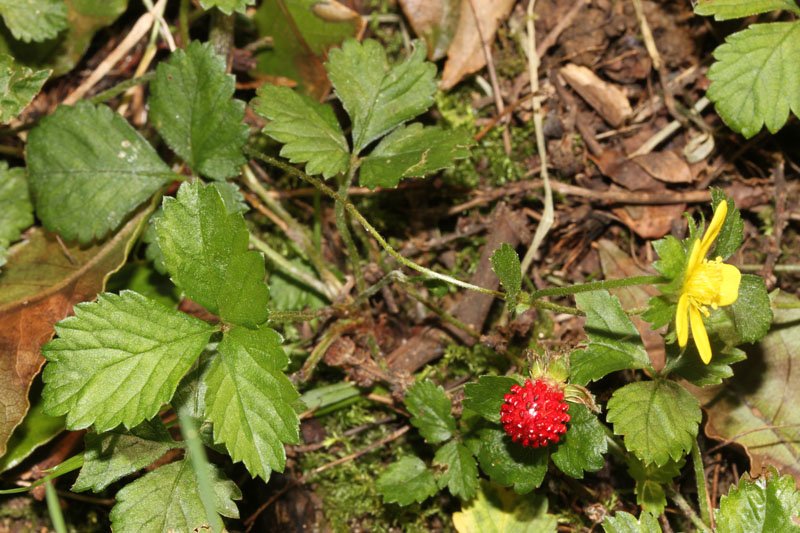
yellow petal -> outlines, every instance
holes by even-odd
[[[733,304],[738,299],[739,287],[741,279],[741,273],[738,268],[732,265],[720,263],[718,267],[722,275],[722,280],[719,289],[718,299],[716,303],[720,306],[725,306]]]
[[[711,222],[709,225],[701,242],[700,251],[700,256],[704,258],[708,253],[713,243],[719,234],[725,219],[727,212],[727,201],[723,200],[718,204]]]
[[[676,332],[680,348],[681,347],[685,347],[688,341],[689,330],[688,315],[689,300],[688,295],[684,294],[680,296],[677,307],[676,320]]]
[[[703,362],[707,364],[710,362],[712,355],[711,349],[706,329],[700,311],[694,307],[690,307],[689,311],[689,315],[693,338],[699,354]]]
[[[692,245],[687,265],[684,276],[684,280],[689,280],[693,276],[694,272],[701,263],[704,256],[700,253],[702,248],[701,243],[695,240]]]

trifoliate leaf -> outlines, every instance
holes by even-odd
[[[166,267],[175,283],[192,299],[227,322],[252,327],[265,322],[268,316],[268,288],[264,282],[265,266],[262,256],[254,251],[248,251],[249,234],[241,214],[229,212],[216,187],[195,182],[182,184],[175,198],[163,198],[163,216],[155,221],[156,231]]]
[[[263,133],[284,144],[279,153],[294,163],[306,163],[306,172],[311,175],[320,174],[328,178],[347,171],[350,157],[348,145],[332,107],[315,101],[288,88],[265,84],[258,91],[258,96],[253,105],[255,111],[271,121],[263,129]]]
[[[796,116],[800,114],[800,69],[797,62],[800,57],[800,21],[751,24],[747,29],[730,35],[725,42],[714,51],[715,62],[708,71],[708,78],[712,81],[706,95],[715,103],[717,112],[730,128],[749,138],[757,134],[765,124],[770,133],[776,133],[787,121],[791,110]]]
[[[438,170],[452,167],[457,159],[469,158],[469,148],[473,143],[469,134],[464,130],[446,130],[437,126],[424,127],[419,122],[406,126],[401,126],[380,141],[373,151],[362,161],[359,180],[361,185],[373,189],[377,187],[395,188],[403,177],[422,177]]]
[[[711,190],[712,198],[712,205],[715,210],[719,203],[723,201],[727,202],[727,211],[726,216],[715,243],[715,247],[710,254],[711,258],[721,257],[723,260],[727,259],[737,251],[743,242],[743,232],[744,224],[739,209],[736,207],[732,198],[728,198],[721,189],[715,188]]]
[[[614,371],[629,369],[651,368],[651,364],[640,337],[638,331],[624,311],[617,297],[603,290],[584,293],[576,295],[577,307],[586,313],[585,331],[589,339],[589,344],[585,349],[573,352],[570,357],[570,369],[573,383],[584,384],[597,380]]]
[[[26,151],[30,184],[38,217],[48,229],[59,233],[68,240],[77,239],[83,243],[102,238],[121,225],[134,210],[152,196],[158,189],[174,180],[175,176],[145,139],[119,115],[106,106],[95,106],[83,101],[73,106],[61,106],[51,115],[45,118],[30,132]]]
[[[466,384],[465,389],[464,407],[470,409],[479,414],[488,421],[498,424],[500,423],[501,407],[504,402],[504,396],[509,393],[512,386],[519,383],[515,378],[504,376],[480,376],[477,382]]]
[[[696,14],[704,16],[714,16],[715,20],[726,20],[747,17],[771,11],[784,9],[798,13],[798,6],[794,0],[698,0],[694,8]]]
[[[255,0],[200,0],[200,3],[203,9],[208,10],[215,7],[227,15],[231,15],[235,11],[241,13],[245,13],[247,7],[255,5]]]
[[[406,506],[416,502],[422,502],[437,492],[437,485],[433,474],[420,458],[413,456],[406,456],[389,466],[378,478],[376,487],[386,503],[396,503],[401,506]]]
[[[548,501],[544,495],[534,495],[524,498],[489,483],[483,482],[477,498],[467,506],[462,507],[462,510],[453,514],[453,525],[459,533],[556,533],[558,521],[556,516],[547,513]]]
[[[551,456],[554,464],[563,472],[571,477],[581,479],[586,471],[593,472],[600,470],[605,465],[604,455],[607,450],[607,438],[602,425],[594,414],[585,405],[570,403],[568,412],[571,418],[567,425],[567,433],[563,435],[555,451]]]
[[[0,266],[4,265],[6,252],[10,244],[19,239],[22,231],[33,224],[33,208],[31,204],[25,172],[23,168],[15,168],[9,169],[7,162],[0,161]]]
[[[417,44],[409,58],[397,65],[389,66],[384,48],[376,40],[366,40],[362,43],[350,38],[343,43],[341,48],[331,50],[326,68],[336,93],[350,117],[353,125],[353,152],[357,154],[373,141],[405,122],[426,111],[433,103],[433,96],[436,91],[435,77],[436,69],[433,64],[425,61],[426,51],[424,44]]]
[[[150,111],[153,124],[173,151],[181,157],[198,174],[220,180],[239,174],[239,169],[246,161],[242,150],[248,138],[248,128],[243,122],[245,106],[243,102],[233,99],[235,88],[235,77],[226,73],[225,60],[216,54],[209,43],[204,44],[194,41],[185,50],[177,49],[167,61],[160,62],[156,72],[156,78],[151,85]]]
[[[416,427],[427,442],[432,444],[446,441],[451,437],[456,428],[455,420],[451,413],[451,403],[443,388],[429,381],[420,381],[411,386],[406,393],[404,400],[406,407],[412,415],[411,424]]]
[[[73,486],[71,491],[80,492],[90,489],[95,492],[99,492],[114,482],[153,463],[171,449],[181,447],[181,443],[174,441],[159,418],[144,422],[127,432],[120,428],[104,433],[87,433],[85,440],[84,462],[79,475]]]
[[[517,299],[521,290],[522,277],[520,260],[515,250],[511,245],[504,242],[492,255],[490,260],[494,271],[506,292],[507,301],[507,305],[511,310],[515,307]]]
[[[628,462],[628,472],[636,482],[635,491],[637,502],[645,512],[653,514],[657,516],[663,513],[667,503],[664,487],[679,475],[685,463],[684,459],[677,461],[669,461],[664,465],[659,467],[654,464],[646,466],[640,461],[634,457],[629,457]]]
[[[120,533],[139,533],[145,531],[201,531],[209,529],[205,510],[197,489],[197,479],[189,458],[160,467],[125,487],[116,494],[116,504],[112,510],[110,516],[113,531]],[[212,465],[210,473],[217,511],[220,515],[237,519],[239,514],[234,500],[241,499],[241,493],[236,485],[231,481],[226,479],[220,470]]]
[[[118,295],[104,293],[94,302],[78,304],[74,308],[75,316],[64,319],[55,326],[58,337],[43,347],[43,354],[49,362],[43,372],[45,411],[52,416],[67,414],[66,425],[68,429],[77,430],[93,425],[98,432],[110,430],[122,423],[128,429],[154,417],[165,403],[169,402],[181,378],[189,369],[207,343],[215,328],[195,318],[152,301],[132,291],[125,291]]]
[[[17,116],[34,98],[50,75],[52,71],[48,70],[33,71],[32,69],[17,64],[12,56],[0,53],[0,123],[6,123]]]
[[[452,495],[456,496],[463,500],[470,500],[475,496],[478,485],[478,473],[477,464],[470,450],[455,440],[452,440],[437,450],[433,462],[433,466],[443,469],[437,481],[440,490],[447,486]]]
[[[37,41],[42,41],[56,37],[61,30],[67,28],[67,8],[64,0],[0,0],[0,14],[14,38],[24,42]]]
[[[472,440],[468,443],[478,459],[481,468],[489,477],[492,481],[506,487],[512,487],[517,494],[526,494],[541,485],[547,470],[549,453],[548,448],[529,448],[513,442],[509,436],[501,429],[491,428],[484,428],[478,432],[478,439]]]
[[[647,465],[654,463],[658,466],[663,466],[671,460],[677,461],[684,457],[692,447],[702,416],[698,401],[680,385],[672,381],[660,379],[652,381],[634,382],[616,390],[607,405],[607,420],[614,424],[614,434],[623,435],[626,447]]]
[[[773,317],[770,302],[763,277],[750,274],[742,274],[738,299],[729,307],[723,310],[732,318],[735,329],[742,342],[754,342],[761,339],[768,333]]]
[[[206,416],[213,424],[215,442],[224,443],[234,461],[242,461],[253,476],[261,476],[266,482],[272,470],[283,471],[286,459],[284,443],[299,443],[299,418],[293,406],[299,395],[282,371],[289,361],[281,345],[281,337],[273,330],[266,327],[255,330],[235,326],[225,332],[223,339],[218,346],[219,356],[213,359],[206,378]]]
[[[688,260],[686,249],[681,241],[670,235],[658,240],[652,243],[659,259],[653,263],[653,267],[669,282],[660,287],[662,293],[669,294],[675,294],[682,286],[685,268]]]
[[[717,531],[721,533],[784,532],[800,532],[797,518],[800,514],[800,493],[797,489],[794,478],[788,475],[780,477],[775,467],[769,467],[767,476],[753,480],[747,473],[742,477],[737,486],[732,486],[728,494],[721,498],[719,508],[716,512]]]
[[[732,377],[734,372],[730,365],[747,359],[745,352],[733,347],[727,347],[716,341],[711,342],[713,356],[708,364],[703,363],[694,343],[689,344],[672,369],[673,373],[697,386],[702,387],[721,384],[724,379]],[[678,357],[679,348],[675,343],[667,347],[668,358]]]
[[[602,524],[605,533],[663,533],[656,517],[646,512],[642,512],[638,520],[632,515],[624,511],[620,511],[612,516],[606,516]]]

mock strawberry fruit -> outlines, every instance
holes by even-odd
[[[555,385],[542,379],[538,379],[533,382],[529,379],[521,386],[516,384],[512,386],[509,393],[504,396],[504,403],[501,408],[501,422],[506,432],[514,442],[519,442],[523,445],[536,448],[559,442],[560,438],[567,430],[566,423],[570,420],[570,416],[567,412],[569,405],[564,400],[563,391]]]

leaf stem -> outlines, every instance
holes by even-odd
[[[562,287],[552,287],[535,291],[529,295],[532,301],[545,297],[556,296],[554,297],[572,295],[580,293],[638,285],[655,284],[664,282],[664,278],[660,276],[650,275],[645,276],[637,276],[625,278],[609,280],[602,280],[586,283]]]
[[[339,189],[338,194],[340,198],[336,200],[335,207],[335,215],[336,225],[340,235],[345,244],[353,269],[357,291],[360,293],[366,291],[366,284],[362,271],[360,253],[354,241],[348,225],[345,202],[348,202],[348,191],[354,179],[355,173],[359,165],[360,161],[355,154],[351,156],[348,172],[342,179]]]
[[[154,71],[121,82],[108,89],[97,94],[89,99],[89,102],[96,104],[102,103],[111,99],[123,93],[132,87],[152,81],[155,77],[155,73]]]
[[[699,442],[695,439],[691,452],[693,466],[697,489],[698,504],[703,523],[713,529],[712,510],[712,504],[709,497],[707,483],[701,451],[699,446]]]
[[[697,528],[697,531],[704,533],[712,533],[712,530],[700,519],[680,492],[673,487],[669,486],[667,488],[671,498],[681,510],[691,521]]]
[[[181,431],[188,450],[188,455],[197,480],[197,491],[206,513],[206,517],[213,533],[221,532],[224,527],[221,519],[216,510],[215,495],[210,476],[210,466],[195,423],[184,406],[178,410]]]
[[[319,280],[311,276],[306,272],[298,268],[270,246],[264,241],[250,233],[250,244],[261,252],[280,269],[317,292],[321,295],[331,300],[335,297],[330,288]]]
[[[58,495],[51,481],[47,480],[45,483],[47,508],[54,529],[56,533],[67,533],[67,529],[60,505]]]

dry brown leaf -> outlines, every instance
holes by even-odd
[[[674,223],[681,220],[683,213],[686,209],[686,204],[667,204],[665,205],[632,205],[613,209],[613,213],[619,217],[631,230],[644,239],[656,239],[664,236],[671,231]]]
[[[664,186],[656,180],[639,165],[636,164],[617,151],[613,150],[606,150],[598,157],[591,157],[592,161],[597,165],[603,175],[607,176],[613,181],[631,191],[655,191],[664,189]]]
[[[481,37],[488,43],[493,43],[499,25],[509,16],[515,0],[462,0],[456,33],[448,49],[448,58],[445,64],[440,85],[442,89],[447,90],[456,85],[462,78],[483,68],[487,64]],[[480,22],[480,33],[476,19],[475,14]]]
[[[433,61],[439,60],[445,56],[455,33],[458,24],[461,0],[400,0],[400,4],[404,13],[416,35],[425,40],[428,48],[428,58]]]
[[[693,180],[693,174],[686,160],[671,151],[665,151],[663,152],[653,152],[633,158],[633,162],[639,166],[654,178],[660,181],[668,183],[691,183]]]
[[[33,231],[28,241],[15,247],[0,278],[0,391],[0,456],[5,453],[8,438],[27,413],[29,406],[28,394],[31,383],[45,362],[41,354],[41,346],[53,337],[55,323],[71,313],[74,303],[94,299],[97,294],[103,291],[108,277],[124,264],[133,242],[140,232],[151,210],[147,209],[132,219],[113,237],[104,243],[82,248],[77,245],[64,245],[52,234],[39,229]]]
[[[560,74],[573,89],[613,127],[620,127],[632,113],[632,109],[626,96],[618,87],[599,78],[593,71],[588,68],[574,64],[568,64],[560,69]]]

